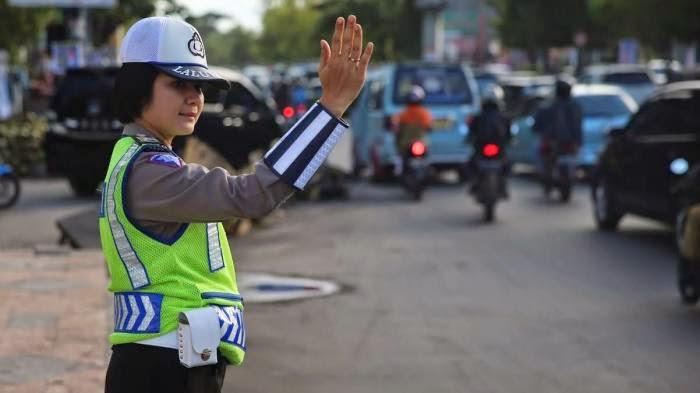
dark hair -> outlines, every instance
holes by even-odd
[[[156,68],[146,63],[127,63],[122,65],[116,76],[114,90],[115,111],[118,118],[124,124],[132,122],[141,115],[145,106],[151,101],[154,82],[159,72]]]

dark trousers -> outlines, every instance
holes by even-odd
[[[187,368],[180,364],[176,349],[136,344],[122,344],[111,347],[113,351],[106,375],[105,393],[220,393],[222,387],[226,369],[226,362],[219,353],[219,364],[213,365]]]

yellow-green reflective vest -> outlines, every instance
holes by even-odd
[[[172,152],[152,138],[132,137],[123,137],[115,144],[104,183],[99,221],[101,242],[111,279],[108,289],[115,294],[115,328],[108,341],[113,344],[131,343],[160,336],[178,329],[178,312],[210,305],[218,307],[222,328],[222,336],[219,348],[223,356],[232,364],[242,364],[245,352],[245,329],[242,316],[243,305],[237,286],[233,260],[225,232],[221,223],[185,223],[173,238],[167,239],[159,238],[138,225],[128,214],[126,203],[125,187],[131,166],[140,153],[147,151]]]

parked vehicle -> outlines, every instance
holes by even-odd
[[[655,82],[658,84],[664,84],[683,80],[681,75],[682,69],[681,63],[676,60],[658,59],[652,59],[647,64],[648,67],[655,76]]]
[[[118,68],[114,67],[105,68],[83,68],[69,69],[57,88],[51,104],[51,109],[56,115],[51,122],[44,141],[47,168],[49,173],[67,177],[75,194],[81,196],[87,196],[95,193],[105,174],[114,143],[121,136],[122,125],[115,116],[111,93]]]
[[[475,164],[476,174],[472,178],[472,183],[470,187],[471,193],[479,204],[483,205],[483,215],[484,221],[489,222],[493,221],[495,217],[496,205],[498,201],[506,197],[506,172],[505,167],[507,163],[505,159],[505,154],[504,147],[491,143],[483,146],[481,150],[475,157]]]
[[[609,141],[602,154],[592,180],[593,213],[597,226],[604,230],[615,230],[624,215],[628,213],[639,215],[671,224],[678,224],[680,215],[690,204],[695,203],[700,195],[700,191],[696,185],[700,183],[700,111],[700,81],[674,83],[664,86],[642,105],[638,112],[625,127],[611,131]],[[682,226],[676,225],[677,230]]]
[[[657,87],[656,78],[649,68],[643,65],[627,64],[611,64],[609,65],[596,65],[590,66],[585,69],[583,75],[578,79],[579,83],[586,84],[598,83],[616,85],[624,90],[638,103],[642,102],[653,93]]]
[[[438,170],[457,169],[467,160],[471,152],[471,147],[462,143],[469,130],[465,120],[476,111],[479,106],[478,90],[470,69],[466,66],[455,64],[413,63],[402,63],[381,67],[369,73],[366,85],[355,103],[350,117],[355,139],[355,167],[370,167],[375,180],[384,180],[392,176],[394,163],[399,152],[396,151],[393,119],[405,106],[408,93],[413,86],[418,85],[424,89],[426,94],[423,104],[431,112],[433,119],[433,128],[426,143],[430,146],[429,165]]]
[[[0,209],[5,209],[15,204],[19,197],[21,191],[19,179],[18,178],[11,167],[6,164],[0,163]]]
[[[619,87],[607,85],[575,85],[572,90],[572,98],[580,105],[582,112],[582,123],[583,142],[576,157],[576,168],[589,172],[597,163],[598,157],[604,146],[610,129],[624,126],[632,115],[638,108],[634,100]],[[550,104],[545,97],[535,96],[530,98],[525,105],[525,114],[521,117],[514,119],[511,128],[513,136],[512,146],[509,150],[509,156],[514,163],[536,166],[540,164],[538,160],[538,151],[541,137],[533,132],[534,116],[537,110]]]
[[[52,106],[55,116],[46,135],[44,145],[49,173],[66,176],[75,194],[81,196],[93,195],[104,177],[113,146],[122,134],[123,125],[115,118],[111,93],[118,67],[70,69],[58,88]],[[281,120],[276,114],[273,101],[269,98],[264,98],[259,89],[247,78],[238,72],[217,67],[211,67],[231,82],[231,89],[227,92],[205,88],[205,104],[200,118],[196,125],[194,135],[222,154],[234,168],[241,168],[249,164],[249,156],[252,151],[269,148],[270,142],[282,135]],[[188,136],[175,139],[173,148],[180,152]]]
[[[427,184],[429,175],[428,150],[424,141],[420,140],[415,140],[409,144],[408,151],[402,153],[402,168],[400,178],[403,186],[415,200],[421,200],[425,188]]]

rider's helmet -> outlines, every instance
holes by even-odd
[[[504,105],[505,94],[502,88],[495,84],[491,84],[481,92],[481,106],[482,110],[489,109],[495,109],[502,110]]]
[[[408,93],[407,98],[407,103],[410,104],[418,104],[422,103],[425,98],[425,92],[424,90],[421,86],[415,85],[411,87],[411,91]]]
[[[558,77],[555,83],[555,97],[562,99],[568,99],[571,95],[571,91],[573,83],[571,80],[565,77]]]

